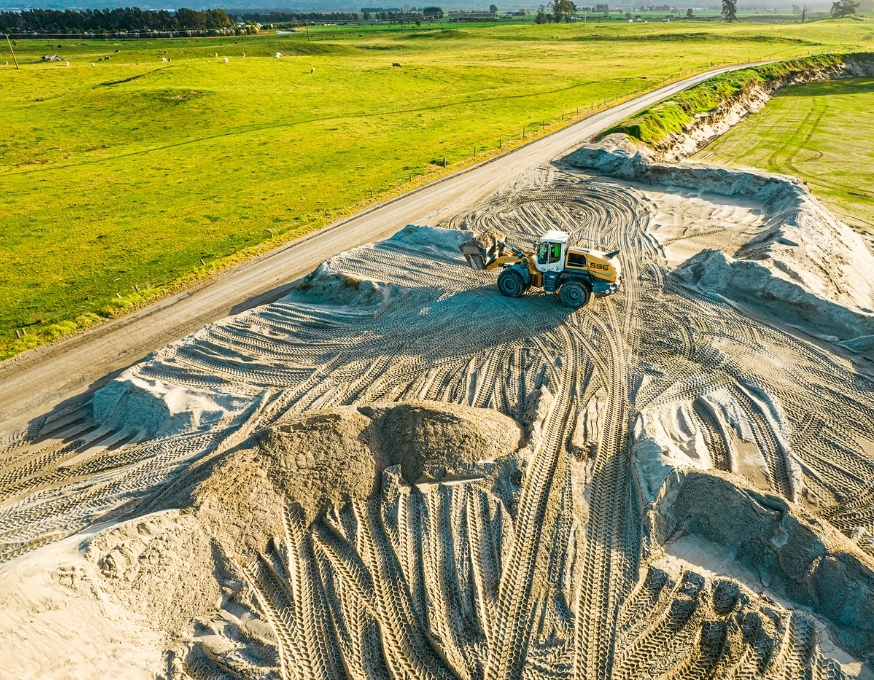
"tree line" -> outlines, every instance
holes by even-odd
[[[359,14],[355,12],[281,12],[277,11],[261,13],[239,12],[231,10],[234,17],[241,21],[261,24],[294,23],[306,21],[326,22],[349,21],[359,21]]]
[[[19,12],[0,11],[0,33],[44,33],[48,34],[81,33],[175,31],[225,29],[233,27],[234,23],[223,9],[215,9],[198,11],[180,7],[175,13],[164,10],[143,10],[135,8],[69,10],[33,9]]]

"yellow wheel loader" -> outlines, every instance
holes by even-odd
[[[462,244],[459,249],[474,270],[491,270],[499,267],[503,269],[497,281],[498,290],[507,297],[521,297],[532,286],[554,294],[566,305],[575,309],[586,305],[592,297],[605,297],[621,290],[624,282],[617,257],[619,250],[608,253],[571,245],[569,232],[548,231],[541,237],[536,251],[524,251],[507,243],[504,234],[497,230],[491,230]]]

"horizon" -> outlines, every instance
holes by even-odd
[[[193,0],[172,8],[161,2],[108,2],[97,5],[83,5],[77,2],[65,2],[61,0],[47,0],[24,4],[0,1],[0,11],[15,12],[34,10],[86,11],[134,7],[144,10],[174,12],[183,7],[195,10],[222,9],[229,14],[252,13],[267,14],[274,12],[295,13],[317,13],[362,12],[362,3],[355,4],[342,0],[303,0],[287,6],[266,7],[250,2],[214,3]],[[738,11],[744,13],[754,12],[765,13],[778,12],[791,12],[793,6],[800,3],[782,0],[769,5],[754,3],[738,3]],[[449,0],[444,2],[422,4],[422,7],[434,5],[445,11],[487,11],[491,2],[470,3],[463,0]],[[718,2],[705,7],[699,0],[676,0],[671,3],[664,3],[676,8],[684,10],[691,8],[696,11],[719,11]],[[531,13],[536,13],[541,4],[527,4],[517,1],[502,5],[498,4],[499,11],[514,11],[523,9]],[[626,4],[611,7],[611,11],[622,12],[626,11],[639,12],[646,10],[637,9],[644,3],[638,2],[630,6]],[[830,1],[808,3],[809,12],[826,11],[830,8]],[[650,7],[656,3],[647,3]]]

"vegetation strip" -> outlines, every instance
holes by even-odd
[[[712,113],[758,86],[765,86],[776,81],[783,83],[810,71],[843,65],[848,57],[863,59],[874,59],[874,53],[862,53],[850,55],[826,54],[771,63],[719,75],[652,107],[608,130],[603,134],[624,133],[653,147],[672,134],[683,132],[698,115]]]

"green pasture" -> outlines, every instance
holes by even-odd
[[[874,78],[867,77],[812,83],[788,88],[780,92],[759,112],[700,152],[697,158],[728,165],[750,167],[797,176],[806,181],[814,193],[845,223],[874,233],[874,108]]]
[[[262,250],[294,238],[367,205],[507,148],[561,125],[616,100],[715,64],[870,49],[874,41],[874,22],[845,20],[797,24],[644,23],[409,27],[323,27],[281,36],[148,40],[18,40],[15,47],[22,68],[15,71],[8,53],[0,57],[0,359],[139,305]],[[39,63],[40,55],[56,53],[69,63]]]

